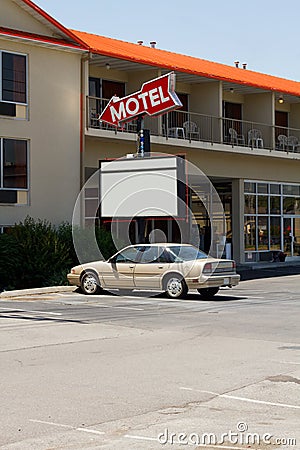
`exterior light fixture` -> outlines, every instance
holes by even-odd
[[[281,95],[278,100],[279,103],[282,104],[284,103],[284,100],[282,95]]]
[[[233,94],[234,93],[234,89],[232,88],[230,88],[230,93]]]
[[[109,63],[106,63],[106,69],[109,70],[111,69],[109,68],[111,68]]]

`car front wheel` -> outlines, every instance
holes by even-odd
[[[97,294],[101,292],[101,289],[98,277],[95,273],[91,271],[86,271],[82,277],[81,282],[81,288],[84,294],[89,295],[93,295]]]
[[[217,287],[211,287],[213,288],[208,288],[198,289],[198,291],[201,296],[202,297],[206,299],[210,299],[214,297],[214,295],[216,295],[219,290],[219,288]]]
[[[165,291],[167,296],[172,299],[184,298],[186,295],[188,291],[188,289],[184,279],[179,275],[173,274],[175,275],[171,275],[166,279],[165,286]]]

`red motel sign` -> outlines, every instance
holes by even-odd
[[[175,85],[175,75],[173,72],[149,81],[143,84],[141,90],[122,98],[116,96],[112,97],[108,104],[98,119],[116,127],[123,123],[128,122],[140,115],[156,116],[178,108],[182,106],[182,104],[176,94],[174,89]]]

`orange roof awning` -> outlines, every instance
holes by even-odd
[[[92,53],[100,54],[105,56],[117,58],[142,64],[152,65],[152,66],[196,75],[200,76],[259,88],[293,95],[300,96],[300,82],[290,80],[261,73],[234,67],[189,56],[175,53],[155,48],[148,47],[115,39],[74,30],[69,30],[76,36],[87,45]]]

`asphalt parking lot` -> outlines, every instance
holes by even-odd
[[[86,297],[77,292],[27,296],[0,301],[0,367],[2,384],[0,449],[81,449],[86,448],[121,449],[137,449],[220,448],[235,449],[300,448],[299,424],[300,420],[300,338],[299,333],[300,275],[288,276],[245,281],[232,290],[224,287],[213,300],[202,300],[197,293],[189,293],[187,300],[169,300],[161,294],[156,297],[145,297],[143,292],[134,292],[132,296],[122,297],[109,293],[100,296]]]

